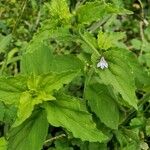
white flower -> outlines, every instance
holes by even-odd
[[[108,68],[108,64],[105,59],[104,57],[101,57],[100,61],[97,63],[97,67],[102,69],[107,68]]]

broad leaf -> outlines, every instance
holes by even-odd
[[[8,144],[8,150],[41,150],[43,144],[47,134],[48,128],[48,123],[46,117],[46,115],[44,111],[40,111],[36,112],[27,120],[22,124],[16,128],[14,128],[10,131],[9,135]]]
[[[63,87],[64,84],[66,84],[70,83],[73,79],[74,78],[79,75],[79,71],[66,71],[68,72],[56,73],[51,73],[43,75],[42,76],[40,83],[40,87],[43,89],[44,89],[45,92],[48,93],[52,92],[54,90],[58,90],[62,87]]]
[[[72,132],[74,137],[79,138],[84,141],[86,141],[97,142],[95,141],[101,142],[107,140],[107,138],[102,132],[97,129],[95,124],[92,120],[92,118],[90,114],[87,111],[84,103],[83,103],[79,100],[78,99],[67,96],[56,96],[57,100],[54,102],[52,102],[45,104],[45,108],[47,113],[47,118],[50,124],[54,126],[59,127],[60,126],[65,128],[69,131]]]
[[[62,55],[56,56],[52,54],[52,50],[46,46],[42,45],[44,46],[39,47],[39,48],[32,52],[28,52],[24,54],[23,53],[21,64],[21,70],[23,74],[29,74],[33,73],[37,75],[45,73],[54,72],[58,72],[58,73],[67,71],[72,70],[79,70],[83,68],[83,65],[81,61],[77,58],[71,55]]]
[[[93,112],[97,113],[96,114],[105,125],[113,129],[117,129],[119,124],[119,109],[115,101],[113,96],[109,93],[109,89],[105,85],[97,83],[93,84],[89,84],[85,89],[85,96],[88,101],[89,104]]]
[[[52,72],[59,72],[57,73],[68,71],[72,71],[70,70],[74,71],[78,71],[83,69],[84,67],[82,62],[77,57],[70,55],[58,55],[57,57],[57,55],[53,57],[53,59],[51,69]]]
[[[20,125],[21,123],[31,116],[33,109],[34,111],[34,106],[40,104],[45,100],[54,100],[56,99],[52,96],[50,94],[48,98],[48,96],[46,97],[42,97],[42,96],[40,93],[37,97],[33,97],[29,92],[23,92],[25,93],[21,93],[23,94],[21,95],[18,107],[17,117],[18,117],[13,125],[13,127]]]
[[[2,101],[6,104],[10,104],[17,103],[19,98],[20,98],[21,93],[27,89],[26,80],[27,78],[23,76],[17,76],[15,77],[1,77],[0,80],[0,101]]]
[[[108,64],[108,68],[105,68],[103,71],[101,68],[95,68],[103,83],[112,85],[116,91],[118,91],[122,96],[125,102],[130,105],[137,109],[137,100],[135,94],[135,89],[136,91],[135,84],[134,73],[129,63],[128,55],[124,55],[124,49],[119,49],[115,48],[108,51],[103,54]],[[97,63],[96,61],[101,58],[97,58],[100,56],[93,55],[92,58],[93,61],[95,66],[96,67]]]
[[[40,44],[38,46],[34,51],[30,51],[23,54],[21,61],[21,70],[23,74],[33,74],[31,73],[38,74],[47,73],[51,70],[50,69],[52,62],[52,53],[51,49],[47,46],[43,44],[38,43]]]
[[[125,10],[127,9],[117,7],[114,5],[109,3],[105,3],[102,1],[97,1],[93,2],[88,2],[84,4],[86,5],[82,5],[77,9],[76,14],[78,18],[78,22],[84,24],[88,24],[94,21],[96,21],[103,18],[103,17],[108,15],[111,14],[131,14],[131,11]]]
[[[44,100],[45,101],[55,100],[55,97],[53,95],[53,90],[59,90],[64,84],[68,84],[72,79],[78,75],[79,74],[73,71],[69,71],[71,72],[55,73],[51,73],[39,76],[35,76],[33,75],[28,79],[27,83],[28,87],[28,91],[22,92],[19,99],[18,111],[17,115],[18,117],[16,121],[13,126],[17,126],[27,119],[32,113],[32,112],[34,109],[35,105],[41,104]]]

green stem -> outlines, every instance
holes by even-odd
[[[44,144],[49,143],[47,142],[52,142],[53,141],[67,136],[65,134],[61,134],[61,135],[56,136],[49,139],[44,142]]]

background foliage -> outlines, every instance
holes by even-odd
[[[150,0],[144,0],[60,0],[1,0],[0,3],[0,91],[0,150],[74,150],[78,149],[85,150],[148,150],[150,145],[150,44]],[[101,67],[103,62],[104,68]]]

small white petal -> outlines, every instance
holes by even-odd
[[[102,69],[107,68],[108,68],[108,64],[105,59],[104,57],[101,57],[100,61],[97,63],[97,67]]]

